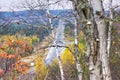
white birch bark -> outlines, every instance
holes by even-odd
[[[110,14],[109,12],[110,16],[110,20],[108,29],[108,33],[107,46],[107,52],[109,58],[110,55],[111,43],[112,39],[111,41],[111,35],[113,24],[113,11],[112,4],[112,0],[109,0],[109,10]]]
[[[90,76],[90,80],[101,80],[102,79],[100,69],[101,71],[100,64],[100,58],[99,53],[98,49],[99,51],[98,45],[99,45],[97,41],[93,40],[95,39],[95,35],[98,35],[93,33],[97,33],[95,32],[94,31],[95,26],[91,23],[93,22],[88,21],[87,24],[87,28],[89,28],[91,29],[87,31],[91,31],[89,33],[90,36],[88,36],[87,45],[87,50],[86,54],[90,54],[88,55],[89,59],[89,66]]]
[[[79,11],[79,16],[81,16],[80,19],[82,23],[83,27],[83,31],[85,34],[87,46],[86,56],[88,57],[88,62],[90,74],[90,80],[101,80],[102,78],[101,79],[100,66],[99,51],[97,50],[100,50],[96,48],[98,48],[97,45],[98,45],[96,41],[94,40],[96,39],[95,35],[97,35],[96,33],[97,31],[94,32],[95,25],[94,27],[93,23],[92,19],[93,20],[92,12],[91,14],[90,6],[86,8],[87,7],[81,8],[76,7],[79,6],[89,6],[86,4],[90,4],[90,1],[88,0],[89,3],[85,4],[83,1],[82,3],[78,1],[79,2],[75,4],[74,0],[73,3],[73,4],[77,11],[78,13]],[[86,9],[86,13],[83,12],[83,8],[85,12]],[[88,18],[83,17],[85,16]],[[80,67],[78,70],[81,69]],[[85,23],[86,21],[87,23],[87,24]],[[95,65],[94,63],[95,61]],[[87,3],[87,0],[86,1]],[[81,15],[82,14],[84,15]],[[75,41],[76,43],[76,40]],[[82,77],[82,74],[81,75]]]
[[[76,58],[75,56],[76,60],[76,67],[78,72],[78,76],[79,80],[82,80],[82,70],[81,65],[79,61],[79,57],[78,54],[79,56],[78,47],[78,29],[77,31],[78,24],[76,19],[75,18],[75,23],[74,32],[75,39],[74,40],[75,47],[74,47]],[[74,17],[76,18],[78,17]],[[77,14],[76,13],[76,15],[77,15]]]
[[[50,26],[50,30],[51,28],[53,40],[55,40],[55,33],[53,29],[52,17],[50,13],[49,6],[49,0],[47,0],[47,15],[49,20]],[[61,80],[65,80],[64,75],[62,64],[59,53],[58,52],[58,47],[56,45],[55,50],[56,48],[56,53],[59,66],[61,75]],[[54,44],[57,45],[56,40]],[[60,20],[60,22],[61,22],[61,21]]]
[[[54,39],[55,35],[55,34],[53,30],[53,26],[52,19],[52,15],[50,13],[49,4],[49,0],[47,0],[47,11],[46,11],[50,25],[50,29],[52,32],[52,36]]]
[[[64,26],[62,21],[60,19],[59,21],[58,30],[59,30],[57,34],[56,32],[57,36],[55,36],[55,45],[63,45],[61,44],[59,44],[58,41],[62,41],[64,39],[63,35],[62,37],[60,36],[65,34],[63,34],[64,32]],[[61,50],[60,52],[60,47],[55,46],[57,47],[54,48],[56,49],[56,53],[59,66],[60,70],[61,78],[61,80],[65,80],[63,67],[62,66],[62,62],[60,58],[60,54]],[[61,24],[61,25],[60,26],[60,24]],[[60,31],[61,30],[63,31]]]
[[[58,62],[60,70],[61,78],[61,80],[65,80],[64,75],[64,73],[61,60],[60,58],[60,54],[59,56],[58,53],[59,55],[58,50],[56,46],[56,51]]]
[[[100,52],[99,50],[100,54],[100,58],[102,63],[102,67],[103,79],[106,80],[112,80],[111,75],[110,69],[108,56],[107,51],[107,45],[106,40],[107,42],[106,33],[106,27],[104,17],[103,11],[102,0],[91,0],[92,2],[92,6],[94,10],[95,21],[96,21],[98,31],[99,35],[100,47]]]

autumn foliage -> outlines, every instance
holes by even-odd
[[[11,72],[20,73],[26,72],[28,69],[28,64],[22,61],[21,62],[21,58],[30,55],[28,54],[32,54],[33,50],[33,46],[34,46],[33,42],[39,42],[39,39],[35,36],[28,37],[26,36],[8,35],[3,35],[5,36],[1,36],[0,41],[0,61],[4,61],[0,63],[0,69],[1,67],[0,71],[0,75],[3,75],[3,72],[6,72],[4,75],[8,72],[7,71]]]
[[[39,56],[36,60],[36,75],[37,73],[36,79],[39,80],[44,80],[44,79],[46,76],[48,69],[47,69],[45,64],[42,58],[40,57]]]
[[[65,49],[62,54],[61,57],[62,63],[65,64],[72,63],[70,64],[75,64],[75,59],[72,53],[67,49]]]
[[[0,78],[2,76],[3,72],[2,68],[1,70],[0,68]]]

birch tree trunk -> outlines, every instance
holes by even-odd
[[[52,16],[50,13],[49,6],[49,0],[47,0],[47,12],[46,10],[48,18],[50,25],[50,29],[52,32],[53,41],[54,39],[55,41],[55,33],[53,29]],[[60,57],[60,55],[58,55],[58,47],[56,45],[55,49],[56,49],[56,53],[59,66],[60,70],[61,78],[61,80],[65,80],[64,75],[62,64]],[[55,43],[53,44],[57,45],[56,41],[53,42]]]
[[[111,44],[112,38],[111,40],[111,35],[113,24],[113,11],[112,4],[112,0],[109,0],[109,10],[110,14],[109,12],[110,16],[110,20],[108,29],[108,33],[107,44],[107,49],[108,59],[110,55]]]
[[[61,80],[65,80],[64,75],[62,64],[60,57],[61,56],[57,54],[60,54],[58,53],[58,49],[57,48],[59,47],[56,47],[56,51],[58,62],[60,70],[61,78]]]
[[[107,45],[106,40],[107,42],[106,33],[106,26],[104,18],[103,8],[102,4],[102,0],[91,0],[92,2],[92,6],[94,11],[95,21],[96,22],[99,35],[100,48],[99,53],[100,51],[100,58],[102,63],[102,67],[103,79],[106,80],[112,80],[111,75],[110,69],[108,56],[107,51]]]
[[[74,48],[76,61],[76,66],[78,74],[78,76],[79,80],[82,80],[82,73],[83,75],[81,65],[79,61],[79,57],[78,44],[78,29],[77,31],[78,27],[78,24],[77,19],[75,19],[75,22],[74,27],[75,25],[74,30],[74,37],[75,35],[74,44],[75,44]],[[77,18],[77,14],[75,14],[76,17],[75,18]]]
[[[52,15],[50,14],[49,5],[49,0],[47,0],[47,11],[46,11],[50,25],[50,31],[52,31],[52,36],[54,39],[55,36],[55,32],[54,34],[53,28]]]
[[[89,31],[92,31],[90,32],[89,32],[89,36],[86,35],[87,39],[87,54],[89,54],[89,66],[90,76],[90,80],[102,80],[101,70],[101,66],[99,65],[101,65],[100,58],[99,49],[98,45],[99,47],[99,42],[97,40],[97,34],[98,36],[97,32],[96,27],[95,29],[96,25],[95,27],[91,21],[91,25],[90,26],[90,22],[86,23],[88,24],[88,27],[86,28],[90,28],[90,30],[86,29]]]
[[[88,0],[84,0],[86,1],[75,1],[75,2],[73,1],[74,4],[73,4],[80,17],[80,21],[81,21],[83,27],[83,31],[85,35],[86,38],[87,48],[86,54],[88,58],[88,63],[90,74],[90,80],[102,80],[101,71],[100,64],[101,66],[99,51],[99,42],[97,41],[98,37],[98,32],[96,28],[97,27],[94,22],[93,14],[92,13],[90,4]]]

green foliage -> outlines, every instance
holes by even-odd
[[[33,35],[37,35],[41,40],[46,36],[49,34],[47,29],[43,27],[33,27],[34,25],[32,26],[33,25],[29,26],[31,25],[27,25],[22,23],[18,24],[20,23],[12,23],[10,24],[5,26],[0,29],[0,34],[5,35],[10,35],[8,34],[13,35],[15,35],[17,33],[21,34],[22,31],[22,35],[30,36]],[[35,25],[36,26],[42,26],[40,25]]]
[[[110,21],[109,19],[106,19],[106,23],[107,29],[109,27]]]
[[[116,21],[120,22],[120,17],[119,15],[116,19]]]
[[[14,52],[14,50],[13,49],[9,49],[8,52],[9,54],[13,54]]]
[[[32,43],[34,44],[39,42],[39,38],[36,36],[32,36]]]
[[[68,26],[66,26],[64,31],[66,39],[69,41],[73,41],[74,39],[74,30],[73,32],[74,29],[72,27]]]

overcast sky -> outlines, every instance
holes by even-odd
[[[28,3],[32,3],[32,5],[36,5],[36,4],[38,0],[0,0],[0,11],[10,11],[14,10],[15,11],[24,10],[24,8],[22,8],[24,3],[25,6],[25,1],[30,2]],[[50,9],[71,9],[72,7],[72,3],[70,1],[66,0],[62,0],[58,3],[53,5],[50,5]],[[56,2],[56,0],[51,0],[50,3],[52,3]],[[43,2],[45,2],[45,0],[40,0]]]
[[[23,7],[23,4],[25,0],[4,0],[0,0],[0,11],[10,11],[14,10],[15,11],[24,10],[26,9],[21,7]],[[66,0],[59,0],[61,1],[57,4],[53,5],[50,6],[50,9],[71,9],[72,7],[72,3],[70,1]],[[113,0],[113,6],[118,5],[120,5],[120,0]],[[37,4],[35,2],[38,0],[26,0],[28,2],[32,3],[32,5],[33,5]],[[108,4],[107,5],[108,1],[108,0],[104,0],[104,4],[107,10]],[[57,0],[51,0],[51,3],[53,3]],[[40,0],[43,2],[45,2],[45,0]]]

